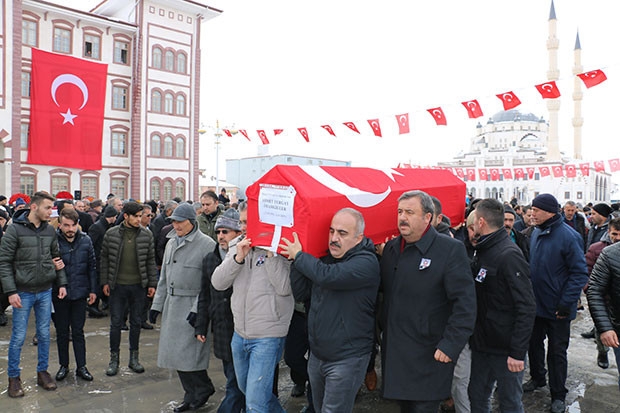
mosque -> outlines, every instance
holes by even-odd
[[[581,115],[582,83],[576,75],[572,94],[574,113],[572,120],[574,145],[574,156],[568,156],[559,150],[558,125],[560,98],[546,100],[549,119],[530,113],[524,113],[514,109],[497,113],[490,117],[485,125],[478,123],[468,151],[460,154],[448,162],[440,162],[438,166],[452,169],[466,182],[468,194],[474,197],[486,198],[491,197],[505,202],[514,198],[524,206],[540,193],[552,193],[562,205],[569,199],[583,205],[589,202],[609,202],[612,190],[611,175],[603,171],[597,171],[590,163],[583,161],[581,152],[583,119]],[[548,81],[558,80],[559,74],[557,54],[559,45],[554,4],[552,0],[548,22],[549,28],[547,47],[550,62],[547,77]],[[573,74],[582,73],[580,39],[577,33],[574,50]]]

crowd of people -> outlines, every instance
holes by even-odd
[[[584,290],[595,327],[581,335],[597,339],[597,365],[609,368],[608,347],[620,357],[620,215],[617,204],[580,205],[568,200],[562,207],[552,194],[539,194],[529,206],[489,199],[469,199],[464,224],[453,228],[442,212],[440,200],[416,189],[401,194],[394,216],[399,235],[377,245],[365,236],[365,216],[354,208],[343,208],[333,215],[326,238],[326,255],[317,258],[306,252],[296,233],[280,240],[279,253],[253,245],[247,235],[247,203],[231,204],[224,189],[220,194],[206,190],[197,202],[174,199],[165,202],[122,200],[111,194],[106,201],[60,200],[43,191],[10,206],[0,196],[0,234],[1,326],[9,322],[5,309],[11,305],[11,337],[8,350],[8,397],[23,397],[20,360],[31,312],[36,316],[37,384],[50,392],[70,374],[69,342],[73,347],[76,376],[89,382],[95,379],[88,369],[84,328],[86,317],[110,317],[108,377],[117,375],[121,364],[121,330],[129,330],[128,368],[138,374],[146,371],[139,358],[140,332],[160,322],[157,367],[176,370],[185,395],[173,411],[198,410],[216,393],[208,373],[211,350],[222,363],[227,386],[217,412],[284,412],[278,398],[278,366],[282,357],[290,368],[294,397],[307,396],[306,412],[352,412],[360,386],[376,389],[375,358],[381,357],[381,396],[397,401],[402,412],[489,412],[493,396],[504,412],[523,412],[522,394],[549,385],[552,413],[565,412],[567,361],[571,322],[583,307],[580,298]],[[59,367],[54,378],[49,371],[50,323],[54,323]],[[523,383],[527,364],[531,378]]]

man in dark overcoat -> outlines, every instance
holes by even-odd
[[[384,298],[382,359],[383,377],[383,397],[400,401],[401,412],[437,412],[440,402],[450,397],[453,372],[458,356],[472,334],[476,316],[476,296],[468,259],[463,242],[438,234],[431,224],[434,208],[431,197],[423,191],[408,191],[398,199],[398,228],[401,235],[385,244],[381,261],[381,273]]]

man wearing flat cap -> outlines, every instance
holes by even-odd
[[[203,261],[205,257],[216,245],[214,241],[199,230],[196,221],[195,209],[188,203],[180,203],[169,217],[174,229],[167,234],[169,240],[165,247],[157,290],[149,314],[149,321],[154,324],[158,315],[162,314],[157,363],[159,367],[176,370],[185,392],[183,402],[174,408],[175,412],[198,409],[203,406],[215,391],[213,384],[207,373],[209,362],[210,346],[195,339],[194,334],[195,313],[191,314],[200,293]]]
[[[601,240],[602,236],[608,231],[608,226],[613,210],[607,203],[598,203],[592,207],[591,222],[591,227],[588,233],[586,251],[593,244]]]
[[[549,384],[552,402],[551,413],[560,413],[565,411],[567,364],[567,351],[570,335],[570,323],[576,316],[577,302],[582,290],[588,279],[587,267],[583,250],[583,241],[579,233],[568,226],[563,220],[557,199],[551,194],[546,193],[537,196],[532,203],[532,218],[536,226],[531,236],[530,249],[530,266],[531,280],[536,301],[536,316],[528,353],[530,362],[530,380],[522,385],[525,393],[546,385],[545,353],[544,340],[548,339],[547,355],[549,376]]]

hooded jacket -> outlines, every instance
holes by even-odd
[[[310,349],[313,355],[324,361],[335,361],[370,353],[374,342],[375,308],[380,279],[379,263],[374,252],[374,245],[370,239],[364,237],[361,242],[349,250],[338,260],[329,254],[319,259],[307,253],[302,252],[297,255],[291,269],[291,279],[295,300],[305,302],[310,298],[310,307],[308,315],[308,329]]]

